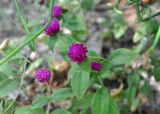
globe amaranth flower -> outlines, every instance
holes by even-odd
[[[54,19],[53,19],[50,24],[44,31],[45,34],[51,36],[56,34],[60,29],[60,25],[58,20]],[[44,25],[47,23],[47,20],[46,20],[41,24]]]
[[[62,13],[62,8],[58,6],[54,6],[52,10],[52,17],[55,18],[60,17]]]
[[[36,72],[36,79],[41,83],[45,83],[49,81],[51,77],[51,72],[49,70],[43,69],[38,69]]]
[[[87,54],[87,49],[86,48],[83,44],[73,43],[70,47],[69,52],[68,50],[68,55],[71,60],[71,61],[79,63],[84,62],[82,61],[86,60],[87,57],[86,52]]]
[[[102,68],[102,64],[101,64],[97,62],[92,61],[91,64],[91,69],[95,71],[100,71]]]

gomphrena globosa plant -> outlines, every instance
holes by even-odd
[[[110,3],[110,7],[103,10],[99,9],[106,1],[99,0],[95,2],[91,0],[57,0],[56,5],[55,4],[55,0],[40,0],[40,6],[49,10],[49,18],[39,16],[38,20],[44,20],[43,22],[37,21],[37,23],[32,26],[29,20],[24,17],[22,9],[18,0],[15,0],[15,5],[17,9],[18,16],[24,30],[25,34],[23,41],[18,41],[19,46],[11,46],[15,43],[8,44],[6,50],[0,49],[0,54],[4,56],[0,63],[0,114],[66,114],[132,114],[139,111],[141,104],[145,104],[142,99],[143,95],[146,99],[150,99],[152,94],[150,78],[153,76],[155,81],[160,81],[160,67],[157,48],[160,37],[160,24],[155,17],[160,15],[160,11],[153,13],[151,11],[150,4],[148,5],[142,0],[125,0],[127,1],[118,0],[114,4]],[[134,24],[138,25],[138,26],[131,35],[126,32],[131,29],[125,22],[125,18],[120,4],[130,6],[135,10],[136,19]],[[102,40],[102,45],[99,54],[95,48],[95,43],[100,40]],[[38,49],[43,50],[37,43],[42,43],[42,45],[47,46],[44,54],[38,54],[40,53]],[[26,46],[29,51],[23,55],[20,51]],[[24,96],[30,103],[18,103],[24,99]],[[62,62],[63,64],[53,59],[56,55]],[[33,53],[38,55],[32,60],[30,54]],[[93,43],[87,43],[93,38],[98,38]],[[55,69],[63,69],[64,66],[65,70],[64,73]],[[32,90],[33,92],[28,91],[29,87],[37,88]],[[11,93],[15,91],[16,95],[13,98]],[[92,16],[94,14],[102,15],[98,19],[96,15]],[[35,40],[40,34],[41,38]],[[30,100],[28,96],[34,95]],[[121,38],[127,36],[127,40]],[[65,107],[63,103],[69,103]],[[133,35],[133,41],[130,39]],[[16,49],[11,49],[12,47],[16,47]],[[108,14],[106,16],[100,14]],[[26,89],[25,92],[20,92]],[[24,106],[25,104],[30,104],[26,106]],[[30,76],[34,74],[34,77]],[[149,77],[148,79],[143,77]]]

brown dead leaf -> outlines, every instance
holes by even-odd
[[[111,90],[111,93],[110,93],[113,99],[114,98],[118,96],[116,95],[119,95],[122,91],[124,86],[122,82],[119,87],[120,88],[118,88]]]
[[[7,48],[9,43],[9,41],[10,40],[6,39],[0,44],[0,50],[3,50]]]
[[[55,62],[54,65],[54,69],[58,72],[62,72],[66,71],[69,67],[69,64],[67,62],[63,61],[57,61],[59,62]]]
[[[145,95],[141,93],[138,94],[138,98],[140,101],[142,106],[148,104],[149,102],[149,98]]]

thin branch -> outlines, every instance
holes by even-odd
[[[148,17],[144,18],[142,17],[139,7],[139,2],[141,1],[137,0],[136,1],[136,12],[138,20],[138,21],[142,22],[147,21],[159,15],[160,15],[160,11]]]
[[[51,0],[50,3],[50,9],[49,7],[50,11],[50,12],[47,24],[43,27],[36,33],[33,35],[29,35],[26,41],[24,42],[17,48],[6,57],[2,60],[0,61],[0,65],[1,65],[7,61],[12,57],[18,52],[25,46],[30,42],[39,36],[49,25],[52,19],[52,8],[54,5],[54,1],[56,0]]]

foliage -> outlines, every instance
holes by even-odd
[[[82,39],[86,36],[93,34],[89,32],[85,17],[85,13],[95,9],[95,8],[102,0],[67,0],[57,1],[57,4],[63,8],[63,12],[62,16],[57,18],[61,25],[61,31],[52,36],[42,35],[43,44],[48,45],[48,49],[53,53],[60,52],[66,62],[71,66],[68,72],[68,78],[66,87],[59,88],[55,90],[52,88],[51,83],[54,79],[54,73],[49,82],[40,86],[41,90],[39,95],[34,97],[31,105],[21,106],[16,102],[21,90],[23,91],[23,84],[24,76],[28,75],[26,71],[31,75],[31,71],[37,68],[41,68],[42,64],[46,63],[51,71],[55,70],[50,61],[40,57],[31,63],[29,63],[28,54],[24,55],[20,52],[25,46],[29,46],[29,53],[36,50],[38,42],[36,39],[48,26],[52,20],[52,8],[54,5],[55,0],[47,0],[44,7],[50,10],[48,21],[44,26],[40,26],[42,22],[43,18],[40,16],[36,19],[32,23],[23,16],[23,13],[18,0],[15,0],[17,10],[19,18],[22,23],[26,35],[17,42],[18,46],[12,41],[10,41],[5,49],[0,49],[0,54],[3,56],[0,62],[0,114],[12,114],[15,108],[15,114],[44,114],[45,112],[48,114],[92,114],[90,113],[99,114],[126,114],[129,112],[135,112],[141,104],[138,95],[142,94],[147,97],[151,98],[153,93],[151,86],[148,81],[141,76],[142,72],[146,72],[149,76],[153,75],[156,81],[160,81],[160,61],[158,57],[158,53],[156,49],[160,38],[160,24],[155,17],[159,15],[160,12],[148,14],[144,10],[140,13],[140,0],[127,0],[126,5],[135,5],[137,20],[136,20],[140,26],[133,36],[133,41],[135,44],[134,48],[119,48],[112,50],[107,54],[107,58],[104,58],[99,55],[93,50],[87,49],[87,59],[86,59],[80,63],[72,62],[68,56],[68,52],[72,43],[84,44],[85,47],[85,41]],[[129,27],[125,22],[122,13],[118,8],[121,0],[114,4],[116,5],[108,11],[109,20],[105,20],[98,25],[109,30],[101,33],[100,38],[107,38],[113,36],[115,41],[121,41]],[[125,80],[125,87],[119,88],[112,92],[112,88],[104,82],[107,80],[112,84],[113,80],[123,84]],[[51,110],[50,106],[58,102],[65,102],[70,101],[71,106],[65,109],[55,107],[56,109]],[[91,67],[91,61],[95,61],[102,65],[102,69],[99,71],[94,71]],[[140,66],[133,67],[137,60],[140,64]],[[15,98],[10,97],[15,91],[17,94]],[[151,61],[147,64],[143,63],[147,59]],[[145,48],[147,44],[151,47],[147,49]],[[150,8],[147,4],[145,8],[150,9]],[[143,43],[144,39],[146,39],[147,43]],[[66,30],[70,32],[67,33],[63,32]],[[144,84],[140,85],[143,80]],[[99,39],[103,41],[107,39]],[[151,39],[152,43],[149,42]],[[11,100],[6,98],[11,98]]]

